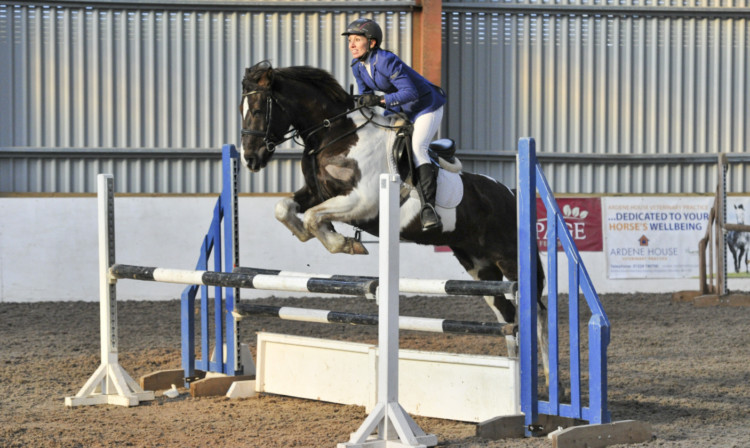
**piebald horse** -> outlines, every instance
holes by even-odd
[[[379,205],[379,175],[394,169],[395,163],[390,151],[398,132],[391,120],[368,108],[356,107],[355,101],[327,71],[311,67],[300,66],[275,69],[265,61],[245,70],[240,108],[242,119],[241,157],[244,163],[253,173],[263,169],[273,156],[277,145],[294,137],[304,146],[301,163],[305,186],[276,205],[275,216],[303,242],[316,237],[331,253],[366,254],[366,249],[359,240],[341,235],[334,230],[333,222],[347,223],[377,236]],[[422,231],[419,220],[420,200],[413,186],[403,183],[400,216],[400,238],[420,244],[449,246],[459,262],[475,280],[518,280],[518,271],[516,199],[514,191],[490,177],[465,172],[448,174],[440,170],[437,209],[443,224],[442,230]],[[546,324],[546,309],[541,301],[544,278],[541,262],[537,254],[540,347],[547,379],[548,370]],[[484,297],[500,322],[516,323],[515,298],[501,295]],[[516,356],[516,340],[510,335],[508,342],[509,356]]]

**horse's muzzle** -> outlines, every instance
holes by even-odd
[[[245,149],[246,147],[244,142],[241,147],[240,153],[242,164],[248,168],[251,172],[257,172],[264,168],[267,163],[266,158],[262,156],[262,151],[254,151],[250,154],[247,153],[251,152]]]
[[[267,164],[269,157],[265,157],[265,151],[261,151],[253,153],[253,154],[248,156],[245,151],[242,151],[242,162],[249,170],[253,172],[257,172],[264,168]]]
[[[257,157],[253,157],[249,159],[245,159],[243,156],[243,161],[245,165],[249,170],[253,172],[257,172],[261,170],[261,169],[265,167],[265,163]]]

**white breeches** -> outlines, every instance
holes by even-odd
[[[414,162],[416,167],[430,162],[428,154],[428,148],[430,143],[434,138],[438,131],[442,120],[443,112],[443,105],[437,110],[420,115],[414,123],[413,128],[412,142]]]

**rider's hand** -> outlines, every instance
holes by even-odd
[[[357,104],[360,106],[365,106],[369,107],[380,106],[382,101],[384,97],[372,94],[365,94],[358,97]]]

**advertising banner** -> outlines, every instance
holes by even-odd
[[[608,197],[605,202],[605,218],[606,248],[608,267],[608,278],[613,279],[642,278],[689,278],[698,276],[698,243],[705,233],[713,197]]]
[[[589,251],[598,252],[603,250],[601,199],[597,198],[556,198],[557,203],[576,246],[579,251]],[[542,199],[537,198],[537,243],[540,251],[547,251],[547,214]],[[558,251],[562,251],[562,246],[558,240]]]

